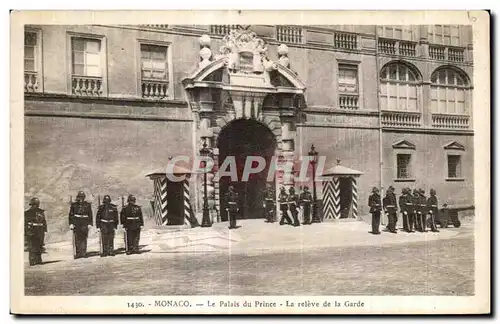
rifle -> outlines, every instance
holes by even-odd
[[[127,233],[127,229],[123,226],[124,232],[124,239],[125,251],[128,252],[128,242]],[[122,195],[121,199],[122,205],[122,213],[125,206],[124,202],[124,198]],[[123,225],[125,224],[121,224]]]
[[[100,229],[99,231],[99,241],[100,255],[104,254],[103,253],[102,237],[102,233]],[[98,194],[98,211],[96,212],[99,212],[99,208],[101,204],[100,194],[99,196]],[[100,228],[99,224],[97,224],[97,218],[96,221],[96,226],[99,230]]]
[[[76,240],[74,228],[73,227],[72,234],[72,239],[73,255],[73,256],[75,260],[77,255],[76,250]],[[71,207],[72,203],[72,196],[70,195],[69,203]]]

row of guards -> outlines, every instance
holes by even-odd
[[[104,195],[101,205],[101,197],[98,195],[98,206],[95,223],[99,236],[100,257],[115,256],[114,245],[115,232],[121,223],[125,232],[124,239],[124,243],[126,254],[139,253],[139,248],[140,232],[144,225],[144,220],[141,207],[136,204],[136,199],[133,195],[129,195],[127,199],[127,206],[122,196],[122,208],[119,215],[117,205],[112,203],[109,195]],[[77,195],[75,203],[70,195],[69,227],[72,232],[73,254],[74,259],[83,258],[87,258],[87,241],[89,230],[93,225],[93,217],[91,204],[85,200],[86,197],[84,192],[80,191]]]
[[[176,182],[169,180],[166,173],[160,172],[151,173],[146,175],[153,181],[153,188],[154,198],[152,205],[155,222],[156,226],[173,225],[188,225],[196,228],[199,224],[195,216],[191,203],[191,197],[189,179],[191,171],[185,168],[175,165],[174,170],[176,176],[185,176],[182,181]],[[343,218],[358,218],[358,189],[357,180],[364,173],[341,165],[338,159],[337,164],[323,173],[322,190],[322,197],[319,201],[315,201],[317,205],[317,212],[320,216],[321,220],[333,220]],[[217,195],[213,191],[213,187],[211,193],[214,199]],[[223,193],[219,193],[223,199],[227,199]],[[279,199],[274,201],[279,204]],[[176,200],[178,203],[171,203]],[[263,209],[267,209],[266,204]]]
[[[124,240],[126,254],[139,253],[139,248],[140,232],[144,224],[141,207],[136,204],[136,198],[132,195],[128,196],[126,206],[122,196],[122,208],[119,216],[117,205],[111,203],[111,199],[109,195],[104,195],[102,203],[99,195],[98,200],[98,207],[95,224],[99,235],[100,257],[115,256],[114,245],[115,232],[121,223],[125,231]],[[79,191],[75,202],[72,201],[72,197],[70,195],[69,227],[72,232],[73,255],[74,259],[83,258],[87,258],[87,241],[90,228],[94,225],[92,209],[91,204],[85,200],[86,197],[84,191]],[[24,221],[25,242],[27,246],[29,254],[29,264],[32,265],[42,264],[42,253],[44,253],[44,239],[47,232],[47,224],[44,210],[40,208],[40,200],[36,197],[30,198],[30,208],[24,212]]]

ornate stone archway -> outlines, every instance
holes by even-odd
[[[273,62],[268,56],[266,43],[250,30],[233,30],[223,38],[223,43],[217,54],[212,50],[210,37],[205,35],[200,38],[200,61],[195,71],[182,82],[193,114],[195,138],[193,151],[198,153],[204,138],[212,150],[214,160],[218,166],[218,151],[215,145],[222,128],[232,121],[238,119],[253,119],[267,126],[276,137],[277,146],[275,154],[280,162],[276,167],[279,172],[286,163],[293,165],[295,148],[296,124],[299,110],[305,106],[304,94],[305,86],[298,76],[290,67],[286,45],[280,45],[278,49],[279,59]],[[219,211],[219,186],[212,174],[208,179],[212,194],[209,198],[209,204]],[[293,174],[286,174],[276,180],[277,185],[292,186],[294,182]]]

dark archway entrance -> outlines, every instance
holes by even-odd
[[[276,145],[276,140],[274,135],[267,126],[255,120],[239,119],[231,122],[221,130],[218,138],[219,158],[219,167],[228,156],[234,156],[236,161],[238,178],[238,182],[232,183],[229,176],[221,177],[219,181],[220,191],[221,221],[228,221],[226,209],[227,203],[225,198],[225,194],[230,184],[234,186],[239,195],[239,204],[240,210],[238,214],[238,219],[259,218],[264,218],[263,207],[264,196],[268,173],[271,160],[275,153]],[[249,181],[241,182],[242,176],[247,156],[262,156],[266,161],[266,165],[263,171],[255,174],[250,174]],[[270,182],[274,190],[274,178]]]

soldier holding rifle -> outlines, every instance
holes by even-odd
[[[101,251],[101,257],[111,256],[115,256],[114,247],[114,243],[115,231],[118,225],[118,210],[116,205],[111,203],[111,199],[109,195],[105,195],[103,198],[103,204],[99,206],[96,216],[96,226],[99,232],[100,237]]]
[[[273,186],[268,185],[266,189],[265,196],[264,206],[266,218],[267,222],[271,223],[275,222],[275,193],[272,187]]]
[[[44,236],[47,231],[47,225],[45,215],[43,209],[39,208],[40,202],[38,198],[34,197],[30,200],[30,208],[25,211],[25,235],[27,239],[29,255],[29,261],[30,267],[42,263],[42,260],[41,256],[43,251],[43,240]]]
[[[70,202],[69,221],[69,228],[73,231],[74,253],[74,257],[75,259],[87,257],[87,243],[88,233],[93,224],[93,219],[91,205],[90,203],[85,201],[85,193],[81,191],[77,193],[76,202]]]
[[[144,224],[144,222],[141,207],[136,204],[136,199],[133,195],[129,195],[127,199],[127,205],[122,208],[120,216],[121,222],[125,230],[126,242],[126,254],[138,254],[139,250],[140,232]]]
[[[300,195],[300,202],[303,208],[303,224],[308,225],[312,224],[311,223],[310,212],[311,214],[311,203],[313,199],[311,194],[307,186],[303,186],[303,191]]]
[[[292,216],[293,220],[293,226],[298,227],[296,226],[300,226],[300,223],[298,219],[298,196],[295,192],[294,186],[289,188],[289,193],[288,200],[289,210]]]

